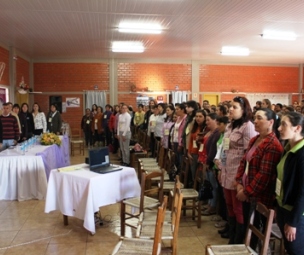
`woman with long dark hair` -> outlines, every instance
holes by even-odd
[[[199,148],[198,141],[199,143],[199,138],[198,134],[202,132],[203,132],[206,126],[206,115],[204,110],[197,110],[195,116],[195,120],[189,137],[188,152],[188,157],[190,160],[190,166],[192,179],[191,179],[193,183],[194,181],[196,172],[198,165],[198,156]]]
[[[180,167],[182,162],[183,151],[184,152],[182,140],[182,136],[187,117],[185,104],[176,104],[175,107],[175,112],[177,116],[177,119],[174,125],[173,130],[172,138],[173,146],[173,152],[174,150],[176,156],[175,159],[175,164],[177,169],[177,173],[181,172],[180,171]]]
[[[164,119],[163,130],[163,135],[161,141],[162,146],[167,149],[170,148],[170,139],[169,141],[170,135],[170,131],[172,127],[174,124],[173,120],[173,116],[175,111],[175,109],[171,104],[169,107],[169,104],[166,108],[166,118]]]
[[[41,110],[39,105],[37,104],[39,103],[34,103],[33,106],[32,112],[34,123],[34,134],[36,135],[40,135],[41,133],[45,133],[47,129],[47,124],[45,115]]]
[[[29,108],[27,103],[23,103],[21,106],[21,111],[19,112],[19,116],[21,127],[21,140],[26,140],[33,136],[34,132],[34,124],[33,115],[29,112]]]
[[[237,193],[235,185],[235,179],[240,162],[248,146],[250,139],[257,134],[251,121],[252,119],[252,110],[248,100],[244,97],[235,97],[233,100],[229,111],[231,122],[227,127],[223,140],[223,149],[221,157],[222,169],[220,176],[222,187],[223,185],[228,213],[229,231],[229,244],[238,244],[243,243],[244,233],[244,223],[242,206],[242,202],[236,198]]]

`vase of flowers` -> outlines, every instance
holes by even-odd
[[[59,146],[61,145],[61,141],[58,135],[57,135],[53,133],[43,133],[41,137],[40,143],[43,145],[50,145],[55,144]]]

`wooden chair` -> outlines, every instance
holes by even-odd
[[[149,255],[159,255],[161,251],[161,239],[164,222],[164,219],[166,211],[167,202],[167,198],[168,197],[164,196],[162,204],[158,209],[157,218],[155,223],[154,238],[153,240],[142,239],[136,238],[122,238],[122,240],[117,244],[112,253],[112,255],[128,254]]]
[[[247,231],[245,240],[245,244],[241,245],[206,245],[206,255],[217,255],[226,254],[222,252],[231,251],[231,254],[258,254],[249,246],[252,234],[256,235],[262,242],[262,246],[260,250],[258,255],[266,255],[269,244],[272,226],[274,215],[274,210],[268,208],[261,203],[257,203],[256,210],[258,212],[266,217],[266,224],[264,232],[262,232],[253,225],[254,221],[255,211],[251,214],[250,221]]]
[[[190,161],[188,157],[184,156],[182,156],[182,162],[180,171],[179,176],[180,174],[180,179],[181,183],[183,183],[185,188],[189,188],[188,185],[188,179],[190,168]]]
[[[275,251],[275,247],[276,241],[279,241],[280,245],[279,255],[284,255],[285,253],[284,240],[282,236],[282,234],[277,224],[278,223],[273,223],[271,230],[271,241],[273,241],[273,245],[272,249],[273,255]]]
[[[183,215],[186,216],[186,211],[191,209],[192,213],[192,218],[194,221],[197,217],[197,227],[200,228],[201,226],[201,215],[202,201],[198,201],[198,191],[197,191],[200,186],[202,182],[202,176],[203,172],[198,169],[197,169],[193,187],[191,188],[184,188],[182,189],[183,199],[183,204],[182,208],[183,212]],[[190,204],[188,203],[186,202],[190,202]]]
[[[134,218],[138,219],[140,215],[144,210],[149,209],[156,208],[161,202],[163,195],[163,181],[164,171],[160,172],[154,172],[147,174],[142,172],[141,185],[141,193],[140,197],[132,198],[121,201],[121,236],[125,236],[125,225],[129,226],[133,228],[138,228],[132,224],[131,224],[126,221]],[[152,178],[160,177],[160,185],[155,187],[151,187],[150,183]],[[131,209],[134,210],[136,209],[140,212],[134,213],[130,213],[125,210],[127,205],[133,208]],[[155,196],[158,198],[153,198],[150,196]]]
[[[181,212],[182,202],[183,196],[181,192],[180,186],[180,182],[178,181],[175,188],[174,202],[171,213],[171,224],[165,221],[164,225],[161,240],[170,240],[171,244],[169,248],[170,248],[171,254],[176,255],[177,253],[177,246],[178,234]],[[138,227],[136,237],[147,239],[153,239],[153,231],[154,227],[153,223],[150,218],[150,212],[144,212],[140,223]]]
[[[79,150],[80,155],[81,153],[81,151],[83,156],[84,154],[84,149],[85,145],[84,141],[81,137],[81,130],[79,129],[71,129],[70,138],[70,142],[71,156],[75,156],[74,155],[75,150]]]

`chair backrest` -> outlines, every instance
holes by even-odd
[[[263,232],[262,232],[253,225],[254,223],[255,212],[254,210],[250,218],[250,222],[248,227],[246,236],[245,241],[245,245],[248,246],[250,245],[250,241],[251,239],[252,233],[256,235],[262,242],[262,246],[259,254],[263,255],[265,254],[266,255],[269,244],[272,226],[274,215],[274,211],[273,209],[269,209],[264,205],[262,203],[258,202],[256,206],[256,211],[257,211],[266,218],[266,225]]]
[[[159,167],[164,168],[165,164],[166,153],[166,149],[162,146],[161,145],[160,143],[159,146],[159,147],[157,155],[157,159],[158,165]]]
[[[81,138],[81,130],[77,128],[71,128],[70,138],[73,140],[74,138],[74,140],[77,139]]]
[[[169,174],[175,165],[175,154],[173,150],[170,149],[166,151],[164,166],[165,169],[168,174]]]
[[[198,167],[196,170],[194,182],[193,187],[194,190],[198,190],[201,185],[201,184],[203,180],[203,172],[202,168]]]
[[[181,181],[184,185],[184,188],[190,188],[186,185],[188,185],[188,179],[190,167],[190,161],[188,157],[184,156],[182,158],[182,162],[180,170],[180,175]]]
[[[173,234],[172,247],[173,251],[172,254],[176,254],[177,245],[178,235],[179,226],[180,224],[181,210],[183,202],[183,195],[181,191],[181,184],[178,179],[175,186],[174,202],[172,210],[172,226]]]
[[[161,243],[162,231],[164,223],[166,209],[167,205],[168,197],[166,196],[164,196],[162,200],[164,200],[163,201],[160,207],[158,207],[158,210],[156,222],[154,236],[153,248],[152,255],[156,255],[160,254],[161,250]]]
[[[144,197],[147,196],[152,196],[156,194],[158,194],[158,198],[161,204],[162,201],[161,201],[163,197],[163,190],[164,174],[164,170],[160,170],[162,171],[157,171],[146,174],[145,172],[142,173],[141,178],[141,188],[140,207],[140,213],[144,211]],[[158,178],[156,177],[160,177],[159,185],[158,185],[151,187],[150,183],[153,178]]]

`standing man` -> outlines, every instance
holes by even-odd
[[[2,149],[5,149],[10,146],[16,145],[18,140],[19,140],[20,134],[18,123],[16,117],[11,114],[10,106],[9,103],[4,103],[3,106],[3,111],[1,117],[0,115],[0,119],[2,126]],[[1,144],[1,139],[0,142]]]
[[[122,153],[122,157],[123,165],[125,166],[129,166],[130,162],[130,151],[129,147],[131,136],[130,126],[131,122],[131,116],[128,112],[128,106],[124,104],[121,108],[121,113],[118,118],[117,138],[118,138],[120,144],[120,148]]]
[[[60,113],[57,110],[57,105],[55,104],[51,104],[50,109],[50,111],[47,116],[47,130],[52,133],[59,135],[61,130],[62,122]]]

